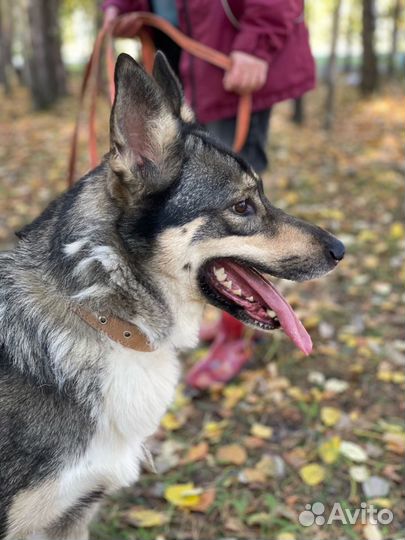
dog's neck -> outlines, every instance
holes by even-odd
[[[111,314],[138,326],[155,348],[167,341],[176,348],[181,349],[195,346],[203,307],[201,302],[190,299],[183,293],[177,281],[161,274],[154,274],[153,268],[148,269],[130,264],[119,253],[119,249],[111,245],[100,245],[86,250],[84,255],[79,259],[73,272],[79,278],[83,273],[84,279],[77,292],[71,295],[72,302],[79,302],[95,312]],[[87,279],[88,270],[95,265],[99,267],[98,281],[89,285]],[[64,251],[70,255],[80,244],[65,244]]]
[[[10,256],[9,276],[13,276],[12,290],[8,292],[21,298],[13,303],[20,306],[20,313],[9,313],[10,317],[22,321],[21,326],[14,327],[12,332],[4,336],[7,350],[12,351],[13,362],[18,370],[33,377],[37,384],[68,389],[73,398],[81,399],[79,394],[84,396],[97,386],[98,374],[105,360],[105,346],[109,344],[106,336],[98,337],[91,328],[74,313],[73,306],[79,303],[96,312],[112,313],[138,326],[155,349],[181,349],[194,346],[198,338],[198,330],[202,312],[202,304],[195,302],[186,302],[173,283],[163,280],[160,292],[154,285],[155,276],[148,276],[147,280],[141,282],[130,268],[121,261],[114,247],[105,245],[86,249],[80,242],[64,246],[65,256],[60,258],[60,265],[68,265],[71,273],[71,260],[75,261],[72,269],[79,268],[74,277],[75,285],[55,277],[59,272],[66,273],[66,268],[51,267],[44,260],[44,253],[40,253],[40,246],[24,240]],[[102,259],[90,262],[86,260],[95,256]],[[77,251],[80,245],[81,257]],[[89,283],[89,274],[93,281]]]
[[[55,294],[55,302],[66,307],[67,311],[80,304],[90,311],[112,315],[137,325],[155,348],[168,339],[176,349],[195,346],[198,326],[202,313],[202,303],[188,297],[186,291],[182,292],[180,281],[157,270],[148,252],[149,246],[140,246],[136,254],[129,256],[117,233],[116,223],[117,219],[116,210],[109,202],[103,189],[94,187],[94,182],[89,183],[85,191],[97,189],[98,193],[93,197],[99,202],[94,212],[98,217],[97,221],[86,220],[86,230],[80,221],[75,222],[75,230],[66,231],[66,227],[57,220],[38,224],[17,248],[19,261],[25,261],[24,272],[40,275],[40,279],[35,280],[37,291],[42,284],[44,296]],[[85,208],[78,208],[76,212],[92,215],[92,197],[83,197]],[[42,239],[51,233],[50,241],[45,244]]]
[[[196,344],[202,305],[189,299],[179,288],[179,283],[168,277],[155,274],[147,252],[128,257],[116,232],[116,211],[105,196],[102,181],[94,177],[79,184],[77,189],[82,191],[65,213],[59,210],[45,215],[28,227],[15,250],[9,254],[4,270],[9,285],[7,295],[16,297],[15,301],[8,299],[6,303],[18,307],[19,312],[8,313],[15,320],[21,320],[22,324],[4,337],[7,348],[12,354],[14,364],[23,371],[29,372],[41,383],[62,385],[86,372],[82,383],[91,386],[92,382],[91,372],[97,373],[103,353],[101,345],[105,340],[94,338],[94,332],[74,312],[73,305],[81,304],[91,311],[111,314],[137,325],[155,348],[165,347],[180,348],[190,347]],[[71,216],[63,222],[67,212],[78,214],[74,221]],[[72,356],[77,353],[78,361],[72,361]],[[67,202],[65,196],[58,204]],[[0,293],[0,309],[3,300]]]

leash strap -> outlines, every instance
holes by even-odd
[[[72,186],[74,180],[81,115],[86,92],[92,79],[88,125],[89,154],[91,167],[96,167],[98,160],[96,133],[96,103],[97,99],[99,70],[102,47],[105,42],[106,48],[106,60],[109,90],[111,102],[113,102],[115,93],[114,82],[114,69],[115,57],[112,42],[112,37],[130,38],[141,37],[143,62],[146,70],[151,73],[153,65],[155,50],[152,38],[146,27],[152,27],[160,30],[166,34],[178,45],[189,53],[218,67],[227,70],[231,68],[231,59],[224,54],[192,39],[184,34],[163,18],[148,12],[134,12],[117,18],[106,27],[102,28],[97,36],[92,53],[85,70],[79,96],[79,106],[72,138],[68,171],[68,187]],[[252,104],[250,95],[241,95],[239,100],[233,149],[238,152],[243,148],[249,129]]]
[[[123,320],[117,317],[110,317],[102,315],[96,315],[82,307],[76,307],[74,310],[79,317],[91,327],[97,331],[102,332],[112,340],[119,343],[123,346],[141,352],[152,352],[153,350],[149,344],[145,335],[140,331],[138,327],[131,323]]]

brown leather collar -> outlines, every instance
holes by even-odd
[[[76,314],[92,328],[105,334],[112,340],[119,343],[124,346],[140,352],[152,352],[153,350],[147,340],[146,336],[140,331],[138,327],[131,323],[123,320],[117,317],[109,317],[102,315],[97,315],[89,311],[82,307],[75,307],[74,310]]]

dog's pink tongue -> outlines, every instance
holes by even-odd
[[[276,314],[284,331],[304,354],[309,355],[312,350],[312,340],[305,328],[294,312],[292,308],[288,303],[272,284],[259,275],[239,266],[229,263],[233,268],[261,297]]]

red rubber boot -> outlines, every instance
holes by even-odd
[[[213,336],[214,340],[206,357],[197,363],[188,373],[186,377],[186,383],[195,388],[202,389],[207,389],[214,383],[218,382],[225,383],[237,375],[245,364],[248,362],[252,355],[252,338],[244,338],[244,325],[239,321],[225,312],[223,312],[220,321],[212,325],[212,333],[205,332],[204,336]]]

